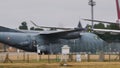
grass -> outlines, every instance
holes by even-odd
[[[13,63],[59,63],[61,61],[59,60],[53,59],[47,60],[49,59],[44,59],[38,60],[34,59],[32,60],[12,60]],[[9,63],[11,62],[6,62]]]
[[[118,62],[74,62],[76,63],[71,62],[73,63],[68,63],[67,62],[68,66],[60,66],[60,63],[2,63],[0,64],[0,68],[120,68],[120,63]]]
[[[120,64],[119,60],[120,61],[119,59],[115,60],[114,60],[117,56],[118,55],[113,56],[115,55],[111,55],[110,62],[109,61],[109,55],[105,55],[105,62],[97,62],[99,61],[98,58],[99,60],[99,55],[92,55],[91,54],[90,59],[89,61],[91,62],[87,62],[87,61],[84,56],[83,54],[82,59],[83,57],[82,62],[75,62],[75,57],[73,54],[73,61],[71,62],[67,62],[68,66],[61,66],[60,59],[55,59],[60,55],[55,56],[57,55],[50,55],[49,58],[50,56],[50,60],[48,60],[48,56],[49,55],[41,55],[41,59],[39,55],[38,57],[37,54],[29,54],[31,55],[26,56],[28,55],[25,56],[21,55],[9,55],[9,58],[14,62],[12,63],[0,63],[0,68],[120,68]],[[5,57],[6,56],[2,56],[4,60]]]

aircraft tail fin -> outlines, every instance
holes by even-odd
[[[20,32],[20,31],[13,29],[8,28],[6,27],[0,26],[0,32]]]
[[[118,19],[117,21],[119,24],[120,20],[120,3],[119,5],[120,1],[120,0],[116,0],[116,6]]]
[[[77,27],[73,29],[83,29],[83,28],[80,21],[79,20]]]
[[[79,22],[77,27],[79,28],[83,28],[80,21]]]

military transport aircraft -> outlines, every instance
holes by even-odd
[[[64,32],[63,30],[61,31],[31,31],[27,30],[27,31],[11,29],[6,27],[0,26],[0,42],[16,48],[31,52],[38,52],[39,50],[39,53],[43,53],[44,52],[45,54],[50,53],[60,53],[61,50],[60,50],[62,46],[67,44],[68,45],[72,48],[70,50],[73,52],[80,52],[80,47],[81,49],[80,45],[83,45],[82,50],[85,44],[89,45],[85,47],[89,48],[86,50],[89,51],[90,49],[89,49],[90,47],[91,46],[96,45],[93,47],[91,47],[91,51],[92,50],[95,50],[98,45],[98,49],[99,48],[102,46],[102,42],[103,42],[97,35],[90,33],[86,33],[84,28],[80,28],[80,24],[79,23],[79,28],[73,28],[75,29],[71,28],[59,28],[55,27],[57,29],[64,29]],[[90,45],[89,44],[90,41],[94,43],[90,43]],[[49,27],[49,28],[53,28],[54,27]],[[98,44],[99,42],[99,46]],[[77,45],[74,45],[75,44]]]
[[[55,43],[59,42],[59,39],[74,39],[80,37],[80,32],[84,30],[85,29],[80,28],[82,29],[76,29],[64,31],[24,31],[12,29],[0,26],[0,42],[10,45],[14,47],[22,49],[28,51],[36,51],[36,48],[33,46],[42,45],[48,45],[50,43]],[[44,48],[45,47],[39,47],[41,51],[42,50],[45,51]],[[28,46],[29,45],[31,46]]]

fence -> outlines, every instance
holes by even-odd
[[[4,53],[0,53],[0,60],[1,64],[3,62],[14,62],[12,63],[16,62],[19,63],[23,62],[21,63],[25,62],[26,64],[26,62],[31,63],[37,62],[48,63],[61,62],[62,55],[61,54],[51,55],[46,55],[42,54],[44,55],[39,55],[36,53],[32,53],[26,52],[18,53],[14,52],[10,53],[6,53],[2,52]],[[100,54],[80,54],[81,62],[99,62],[100,60]],[[104,55],[103,61],[106,62],[114,62],[112,61],[116,62],[119,62],[120,60],[120,53],[113,53],[115,54],[110,53],[108,54],[104,54],[103,57]],[[67,61],[70,62],[76,62],[76,54],[68,54],[70,55],[66,55]]]

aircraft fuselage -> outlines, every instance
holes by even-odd
[[[102,45],[101,46],[102,41],[99,39],[97,39],[97,36],[91,33],[82,33],[82,37],[80,37],[76,39],[62,39],[54,37],[48,38],[46,38],[38,33],[30,33],[14,32],[0,32],[0,42],[1,42],[5,44],[9,45],[16,48],[31,52],[37,52],[37,45],[39,45],[42,52],[47,53],[60,53],[61,49],[62,46],[67,44],[68,45],[71,47],[70,51],[73,52],[88,51],[94,50],[96,46],[101,47]],[[85,48],[86,46],[90,48]],[[100,45],[97,44],[99,43]],[[89,46],[88,44],[89,42]],[[91,47],[92,46],[94,47]]]

